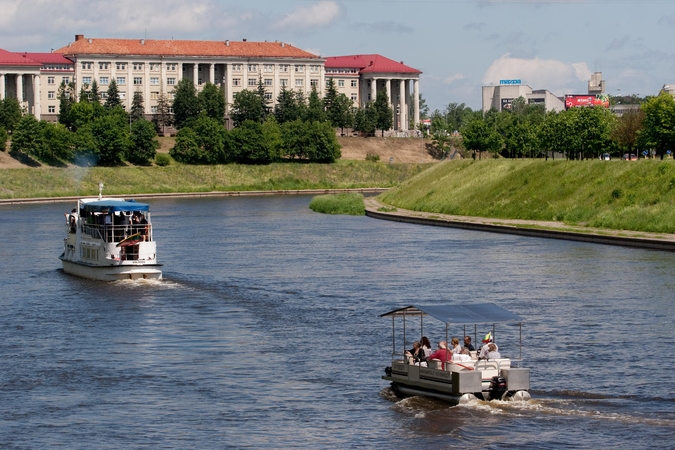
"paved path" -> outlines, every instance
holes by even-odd
[[[413,211],[396,208],[380,203],[375,197],[365,198],[366,214],[371,217],[387,220],[435,226],[440,226],[510,234],[514,234],[535,237],[571,240],[597,243],[671,251],[675,251],[675,234],[654,233],[594,228],[568,225],[560,222],[486,218]]]

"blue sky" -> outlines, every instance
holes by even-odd
[[[424,71],[420,83],[421,91],[431,109],[442,109],[450,102],[465,103],[476,110],[481,105],[481,85],[516,78],[536,89],[548,89],[557,95],[586,92],[587,81],[593,71],[602,71],[609,94],[656,95],[664,84],[675,83],[675,0],[628,1],[614,0],[482,0],[330,0],[312,1],[260,0],[234,1],[222,0],[118,0],[111,2],[92,0],[0,0],[0,48],[13,51],[46,51],[66,45],[78,34],[93,37],[143,38],[147,32],[147,39],[281,40],[324,56],[364,53],[378,53]]]

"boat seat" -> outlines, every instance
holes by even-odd
[[[446,363],[446,371],[455,372],[473,371],[474,369],[475,361],[451,361]]]
[[[510,364],[511,360],[508,358],[498,358],[500,359],[488,360],[482,360],[470,363],[478,370],[481,371],[481,378],[484,380],[488,380],[495,376],[499,376],[502,369],[507,369],[511,367]]]

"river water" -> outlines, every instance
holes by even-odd
[[[367,218],[315,214],[308,209],[309,196],[244,198],[164,199],[151,202],[159,260],[164,263],[164,280],[103,283],[79,279],[62,273],[59,258],[65,230],[63,213],[73,205],[57,204],[0,207],[0,264],[0,447],[5,448],[348,448],[597,448],[672,447],[675,443],[675,376],[673,319],[675,315],[675,255],[670,253],[393,223]],[[479,402],[457,407],[422,398],[396,399],[381,376],[391,357],[391,321],[377,316],[402,305],[494,302],[523,316],[524,365],[531,368],[532,401],[524,403]],[[518,327],[498,325],[495,334],[503,355],[518,356]],[[423,331],[435,342],[444,337],[444,327],[427,320]],[[409,323],[407,346],[420,329]],[[451,336],[462,336],[463,328],[450,328]],[[476,333],[485,334],[491,326],[480,324]]]

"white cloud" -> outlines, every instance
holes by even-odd
[[[466,77],[465,75],[461,74],[454,74],[443,79],[443,83],[446,84],[451,84],[456,81],[465,79]]]
[[[274,29],[292,31],[306,31],[313,28],[329,25],[339,18],[341,12],[338,4],[333,1],[321,1],[312,5],[304,7],[300,7],[288,14],[274,25]]]
[[[534,89],[546,89],[557,94],[568,92],[572,90],[579,89],[580,83],[590,80],[591,72],[586,63],[567,63],[557,60],[529,59],[513,58],[507,53],[492,63],[482,78],[483,84],[498,84],[501,79],[519,79]]]

